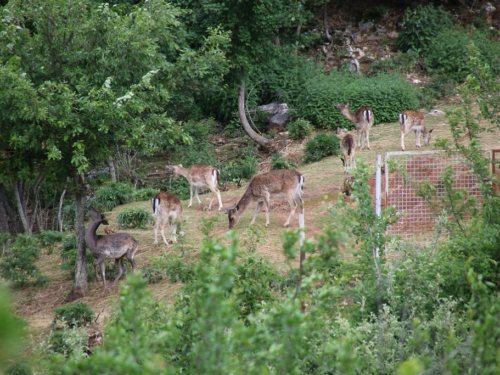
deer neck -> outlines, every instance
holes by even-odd
[[[177,174],[178,174],[186,178],[187,178],[188,173],[188,169],[183,167],[177,166]]]
[[[346,118],[353,122],[356,122],[355,113],[356,112],[352,112],[348,109],[346,109],[345,114],[344,114]]]
[[[101,221],[92,221],[89,225],[87,230],[85,234],[85,241],[93,253],[93,250],[96,246],[96,244],[98,236],[96,232],[97,229],[101,223]]]
[[[253,194],[251,186],[245,191],[245,192],[238,203],[237,202],[238,211],[239,215],[243,214],[244,212],[247,208],[249,204],[253,202],[255,198]]]

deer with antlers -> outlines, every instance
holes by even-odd
[[[340,113],[345,117],[354,123],[357,133],[357,146],[361,149],[364,147],[365,141],[367,146],[368,150],[370,150],[369,138],[369,133],[370,129],[373,125],[374,121],[374,116],[372,110],[368,107],[364,107],[360,108],[354,112],[349,111],[350,102],[345,104],[333,104],[336,108],[340,109]]]
[[[155,238],[154,244],[158,243],[157,237],[158,229],[160,229],[161,235],[165,244],[168,246],[164,231],[164,227],[167,221],[169,223],[171,235],[171,239],[173,243],[177,243],[177,232],[182,235],[181,226],[183,209],[180,199],[176,196],[168,192],[159,192],[152,200],[153,215],[155,220],[154,232]]]
[[[124,272],[124,267],[123,260],[125,256],[132,265],[132,271],[135,271],[135,264],[134,257],[138,247],[137,241],[128,233],[120,233],[108,235],[97,235],[96,231],[101,224],[105,225],[109,225],[104,215],[91,206],[89,209],[89,213],[91,220],[85,235],[85,241],[93,256],[96,260],[93,265],[96,271],[96,279],[97,277],[97,267],[100,267],[104,288],[102,293],[105,294],[107,290],[105,271],[106,267],[105,262],[106,259],[114,259],[119,268],[119,272],[110,289],[114,287]]]
[[[165,168],[174,173],[174,180],[177,180],[179,175],[184,176],[188,181],[190,185],[190,200],[188,208],[192,206],[193,194],[193,187],[195,190],[195,195],[200,205],[202,203],[198,194],[199,188],[208,187],[212,193],[208,209],[211,210],[211,206],[215,195],[217,196],[219,204],[219,212],[223,207],[220,192],[217,186],[220,179],[220,172],[217,168],[207,165],[194,165],[189,168],[184,168],[181,164],[177,165],[170,165]]]
[[[304,213],[304,205],[301,196],[303,191],[304,179],[303,175],[295,170],[284,170],[275,170],[262,174],[254,176],[250,182],[248,187],[238,203],[233,208],[225,210],[229,220],[229,230],[236,225],[245,211],[252,202],[257,202],[257,206],[250,225],[254,223],[258,213],[264,204],[266,209],[266,228],[269,224],[270,199],[272,196],[283,195],[290,206],[290,213],[284,225],[286,228],[295,214],[296,205],[300,206],[302,216]]]
[[[406,110],[398,115],[398,119],[401,126],[401,150],[404,151],[405,149],[404,138],[406,134],[413,130],[415,131],[416,141],[416,146],[420,148],[420,139],[421,133],[423,136],[424,143],[427,147],[430,144],[432,129],[428,131],[425,126],[424,119],[424,115],[420,112],[416,110]]]

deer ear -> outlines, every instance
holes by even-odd
[[[183,167],[182,164],[180,164],[178,165],[182,168]]]
[[[432,128],[429,132],[429,134],[433,132],[433,130]]]
[[[351,104],[351,102],[348,102],[346,105],[346,107],[349,107]]]
[[[225,212],[226,215],[228,215],[230,211],[230,210],[228,207]]]

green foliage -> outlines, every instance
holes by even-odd
[[[297,166],[294,161],[295,160],[291,159],[286,160],[278,153],[274,153],[272,156],[271,166],[271,170],[286,169],[293,169],[297,168]]]
[[[141,188],[143,189],[135,190],[134,193],[134,200],[137,201],[146,201],[144,200],[150,201],[158,192],[158,190],[153,188]]]
[[[338,137],[334,134],[326,134],[320,133],[306,143],[304,162],[313,162],[318,161],[328,156],[338,155],[340,151],[340,141]]]
[[[36,235],[36,237],[40,245],[45,248],[49,248],[49,254],[52,254],[55,244],[62,241],[65,237],[64,233],[53,231],[45,231]]]
[[[373,111],[376,123],[394,122],[400,112],[409,108],[419,108],[419,101],[416,88],[410,83],[394,74],[359,78],[352,75],[331,72],[328,76],[319,74],[307,81],[301,90],[289,105],[295,109],[298,116],[311,122],[314,126],[329,129],[345,128],[352,129],[354,126],[352,122],[341,115],[339,110],[333,104],[351,102],[350,110],[355,110],[363,106],[369,106]]]
[[[10,233],[4,232],[0,232],[0,248],[2,249],[1,253],[1,257],[3,257],[11,239],[11,237]]]
[[[250,155],[246,155],[235,160],[230,161],[224,164],[221,169],[221,181],[232,184],[239,184],[243,181],[248,180],[254,176],[257,172],[258,161],[255,157]]]
[[[132,202],[134,198],[134,188],[131,184],[127,183],[109,181],[95,192],[94,198],[89,201],[89,204],[95,207],[99,211],[103,212],[106,211],[110,211],[117,206]]]
[[[77,327],[84,326],[90,324],[94,320],[95,316],[93,310],[88,307],[88,305],[82,302],[75,303],[69,304],[59,307],[54,310],[55,316],[52,325],[56,325],[60,321],[64,321],[70,327]]]
[[[143,209],[128,209],[120,212],[117,216],[117,222],[119,227],[127,229],[127,228],[132,229],[138,228],[139,229],[145,229],[149,224],[153,224],[154,220],[150,212]]]
[[[154,276],[157,272],[156,270],[163,270],[164,274],[169,277],[172,282],[179,282],[186,283],[192,280],[194,276],[193,267],[191,263],[187,257],[180,255],[176,256],[170,256],[163,258],[156,259],[153,265],[151,273],[153,274],[153,278],[158,276]]]
[[[77,254],[76,243],[76,237],[74,234],[67,237],[63,243],[61,250],[61,258],[62,260],[61,269],[64,270],[70,271],[70,278],[74,280],[74,275],[76,267],[76,258]],[[90,280],[95,276],[95,273],[93,265],[94,259],[90,251],[86,251],[87,269],[87,279]]]
[[[156,284],[160,282],[164,278],[165,272],[162,268],[155,266],[156,267],[151,267],[147,266],[149,267],[145,267],[141,270],[144,277],[148,284]]]
[[[51,354],[58,354],[64,357],[71,357],[74,359],[82,359],[87,357],[88,347],[88,335],[84,328],[77,328],[63,329],[53,332],[48,341],[47,346],[44,350]]]
[[[382,73],[391,73],[395,71],[403,73],[408,73],[414,70],[419,60],[418,53],[413,50],[410,50],[405,53],[400,52],[395,56],[391,58],[384,59],[378,60],[373,63],[369,66],[369,71],[370,75]]]
[[[306,137],[312,134],[314,128],[309,121],[302,119],[298,119],[290,122],[287,126],[287,130],[291,139],[298,140],[302,140]]]
[[[19,287],[21,288],[31,283],[35,285],[42,285],[48,282],[48,278],[42,275],[38,267],[35,263],[39,258],[40,254],[40,250],[36,238],[28,235],[19,235],[8,252],[8,256],[4,257],[0,265],[0,275],[6,280],[10,281],[14,287]]]
[[[23,362],[19,362],[15,364],[10,366],[5,370],[4,374],[7,375],[31,375],[33,374],[33,370],[27,363]]]
[[[432,51],[430,45],[433,39],[442,31],[452,29],[454,23],[450,13],[443,9],[442,7],[436,8],[431,4],[420,5],[413,9],[408,8],[403,19],[403,26],[396,41],[396,45],[398,49],[404,52],[411,50],[417,52],[420,56],[424,56],[428,51]]]

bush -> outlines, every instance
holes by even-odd
[[[258,163],[257,159],[253,156],[248,155],[235,161],[230,161],[223,166],[221,170],[221,179],[222,181],[234,184],[240,184],[242,180],[247,180],[253,177],[257,172],[257,167]]]
[[[129,209],[121,212],[117,215],[117,223],[120,228],[130,229],[137,228],[141,229],[145,229],[147,225],[155,223],[150,212],[143,209]]]
[[[338,155],[340,151],[340,142],[338,137],[334,134],[318,134],[317,136],[306,143],[304,162],[313,162],[318,161],[328,156],[334,155]]]
[[[99,211],[110,211],[117,206],[131,202],[134,200],[134,188],[131,184],[127,183],[115,182],[109,182],[100,188],[95,192],[95,197],[90,200],[89,204],[95,207]]]
[[[23,362],[19,362],[15,364],[11,366],[10,366],[5,370],[4,375],[32,375],[33,371],[31,367],[27,364]]]
[[[291,122],[287,125],[287,129],[289,133],[290,138],[297,140],[302,140],[313,132],[314,128],[308,120],[300,119]]]
[[[4,232],[0,232],[0,244],[1,252],[0,257],[3,257],[5,253],[7,248],[9,247],[9,243],[11,239],[11,237],[10,233]]]
[[[370,65],[369,70],[370,75],[373,75],[381,73],[391,73],[395,71],[404,73],[408,73],[414,70],[416,65],[419,60],[418,54],[414,50],[410,50],[405,53],[399,52],[395,57],[382,60],[378,60]]]
[[[63,321],[70,327],[78,327],[85,326],[89,324],[94,320],[95,316],[94,311],[88,307],[88,305],[82,302],[78,302],[59,307],[54,310],[55,314],[55,317],[52,323],[52,326],[56,326],[58,322]]]
[[[155,284],[159,283],[163,279],[165,272],[162,268],[158,267],[145,267],[142,269],[142,273],[148,284]]]
[[[344,103],[351,102],[351,109],[355,110],[363,106],[369,106],[374,113],[375,123],[395,122],[399,113],[409,108],[420,108],[420,104],[417,89],[414,85],[394,74],[388,75],[379,75],[371,77],[358,77],[351,75],[347,75],[336,72],[332,72],[327,76],[320,74],[308,81],[291,104],[296,108],[297,115],[311,122],[314,126],[329,129],[345,128],[354,129],[353,123],[340,114],[339,110],[334,107],[334,103]]]
[[[430,44],[433,39],[442,31],[453,28],[453,21],[449,12],[445,11],[442,7],[436,8],[431,4],[417,6],[415,9],[408,9],[403,19],[403,26],[396,41],[396,45],[398,49],[404,52],[411,50],[416,51],[420,56],[424,56],[428,51],[432,51]]]
[[[288,169],[293,169],[297,168],[297,167],[293,159],[291,159],[285,160],[279,153],[275,153],[272,155],[271,170]]]
[[[4,279],[12,282],[14,287],[23,287],[31,282],[35,285],[42,285],[48,282],[48,279],[42,275],[35,263],[39,258],[40,252],[35,237],[24,235],[19,235],[13,245],[9,250],[8,254],[0,264],[0,274]]]
[[[63,240],[65,236],[63,233],[55,231],[45,231],[36,235],[36,237],[42,247],[49,249],[49,253],[50,255],[53,251],[55,244],[62,241]]]
[[[71,278],[74,279],[74,275],[76,267],[76,257],[77,253],[76,244],[76,237],[74,234],[67,237],[65,241],[63,242],[61,255],[62,261],[61,269],[70,271]],[[87,280],[92,280],[95,276],[95,271],[93,265],[94,259],[90,251],[86,251],[87,265]]]
[[[158,189],[150,188],[145,188],[134,191],[134,199],[137,201],[143,201],[147,200],[149,201],[158,193]]]

